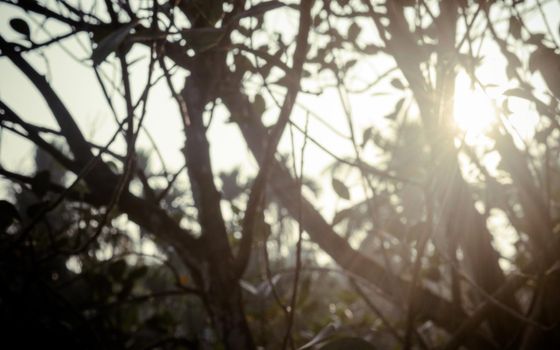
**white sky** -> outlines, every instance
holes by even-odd
[[[48,74],[49,80],[76,119],[83,132],[91,137],[94,142],[103,144],[110,138],[116,128],[115,123],[88,62],[80,64],[71,58],[56,44],[43,51],[49,58]],[[176,104],[171,96],[163,79],[151,92],[145,126],[152,134],[165,158],[170,171],[180,168],[184,162],[181,152],[184,138]],[[28,122],[58,129],[42,98],[21,73],[6,59],[0,59],[0,98]],[[216,173],[240,165],[245,174],[251,174],[257,168],[235,124],[224,124],[225,115],[218,110],[208,135],[211,146],[211,157]],[[390,96],[373,96],[369,93],[351,96],[351,105],[356,125],[356,136],[361,139],[362,129],[373,124],[380,125],[387,122],[383,117],[392,111],[394,104],[404,93],[389,87]],[[347,206],[348,202],[338,200],[330,188],[330,176],[325,176],[324,170],[333,160],[309,142],[306,155],[305,174],[311,177],[322,176],[323,194],[316,203],[330,217],[338,208]],[[298,102],[313,110],[342,134],[349,135],[346,119],[335,90],[327,90],[321,96],[301,95]],[[32,147],[10,132],[4,131],[1,138],[0,163],[7,169],[26,173],[33,169]],[[495,98],[504,90],[503,60],[496,58],[496,48],[485,45],[485,62],[479,71],[481,81],[500,85],[496,90]],[[353,155],[351,142],[342,139],[312,118],[310,124],[310,134],[339,156]],[[459,96],[470,95],[469,99],[458,99],[459,114],[476,101],[478,111],[484,110],[484,96],[476,93],[469,95],[469,83],[464,75],[460,75],[457,88]],[[12,17],[28,18],[26,14],[16,10],[11,6],[0,4],[0,33],[10,41],[18,37],[7,24]],[[392,65],[390,61],[375,59],[371,62],[360,62],[361,70],[353,72],[358,77],[370,80]],[[266,18],[280,28],[297,28],[297,18],[291,12],[276,10],[274,15],[267,14]],[[560,6],[558,1],[549,1],[545,7],[545,12],[559,44],[559,34]],[[137,91],[143,88],[146,75],[147,57],[136,66],[143,67],[132,71],[133,88]],[[85,59],[89,54],[73,39],[64,40],[64,47],[78,57]],[[526,112],[514,117],[523,137],[531,137],[531,123],[527,123]],[[47,73],[45,61],[37,55],[24,55],[40,72]],[[536,31],[545,31],[539,17],[535,16],[526,23]],[[299,107],[291,118],[300,126],[304,126],[305,114]],[[363,196],[360,186],[348,179],[354,198]],[[45,34],[37,31],[37,26],[32,24],[32,37],[39,42],[46,38]],[[285,132],[281,150],[289,151],[289,132]],[[184,74],[178,74],[174,77],[176,89],[182,87]],[[278,113],[275,109],[265,115],[265,120],[273,120]],[[130,56],[147,55],[147,51],[135,49]],[[107,74],[111,74],[110,63],[104,63],[101,67]],[[151,158],[153,166],[159,165],[154,154]],[[140,145],[148,145],[146,138],[140,138]],[[372,162],[373,154],[365,154],[366,160]],[[57,30],[54,21],[49,28]],[[521,110],[528,108],[521,101]],[[299,136],[295,145],[302,145]],[[117,105],[122,109],[122,102],[118,101]]]

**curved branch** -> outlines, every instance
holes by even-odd
[[[60,127],[62,132],[68,143],[77,163],[82,166],[94,157],[90,147],[71,114],[49,84],[45,77],[40,74],[14,49],[14,45],[8,42],[0,35],[0,48],[5,55],[24,73],[42,95],[52,112]]]
[[[251,249],[254,225],[263,201],[267,179],[273,164],[274,158],[278,144],[285,128],[289,121],[300,87],[300,82],[308,48],[308,38],[311,25],[311,9],[313,4],[313,0],[303,0],[300,7],[299,31],[297,35],[295,51],[293,61],[293,66],[289,75],[291,79],[288,80],[287,92],[279,114],[278,121],[271,131],[260,166],[259,172],[252,187],[245,214],[243,221],[243,235],[241,239],[240,246],[235,265],[235,275],[237,279],[242,275],[248,263]]]

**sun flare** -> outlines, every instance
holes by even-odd
[[[471,136],[479,136],[489,129],[495,120],[495,111],[492,102],[491,97],[479,88],[472,88],[469,83],[458,79],[456,87],[454,102],[454,116],[455,122],[459,129]]]

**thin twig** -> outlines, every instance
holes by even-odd
[[[299,30],[296,40],[296,44],[291,77],[285,98],[280,111],[277,123],[273,128],[270,134],[258,175],[252,187],[243,222],[243,235],[241,239],[239,252],[236,259],[235,270],[234,276],[241,276],[245,269],[249,259],[253,233],[253,226],[258,214],[261,209],[263,197],[268,176],[278,144],[286,125],[288,124],[293,107],[300,89],[300,81],[306,57],[308,46],[308,40],[309,30],[311,26],[311,8],[314,0],[304,0],[301,5]]]
[[[307,143],[307,139],[309,116],[307,116],[304,132],[304,138],[300,156],[300,162],[298,182],[299,194],[298,207],[298,215],[297,219],[298,225],[298,237],[296,245],[296,256],[295,273],[293,283],[293,287],[289,310],[288,318],[285,335],[283,341],[284,346],[281,348],[285,348],[285,347],[289,338],[292,349],[294,349],[293,338],[291,335],[294,319],[297,298],[297,294],[300,276],[301,266],[302,240],[303,238],[303,228],[301,223],[303,219],[302,206],[302,193],[303,185],[305,150]],[[295,151],[292,143],[294,167],[294,171],[297,177],[297,169],[295,166]],[[293,139],[293,132],[292,134],[292,141]]]

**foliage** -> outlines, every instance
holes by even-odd
[[[11,15],[0,37],[1,60],[23,74],[30,83],[18,92],[27,105],[36,103],[30,89],[36,88],[56,123],[49,127],[45,117],[33,124],[16,101],[2,97],[0,105],[1,131],[36,149],[33,167],[24,170],[3,159],[0,169],[7,195],[0,203],[0,320],[8,341],[27,347],[138,349],[305,349],[556,348],[560,347],[559,258],[560,211],[559,36],[550,24],[558,25],[558,6],[549,1],[434,1],[303,0],[299,2],[198,0],[160,1],[1,1],[0,7]],[[82,133],[83,122],[53,82],[69,80],[68,76],[50,76],[50,61],[62,60],[57,48],[63,48],[98,84],[79,86],[81,96],[99,92],[114,122],[100,140]],[[165,141],[151,135],[158,129],[146,121],[156,115],[160,124],[174,123],[184,165],[167,166],[172,157],[157,146]],[[229,160],[227,135],[234,135],[248,147],[235,168],[224,169],[219,163]],[[163,90],[178,113],[165,116],[150,107]],[[81,47],[81,54],[64,46]]]

